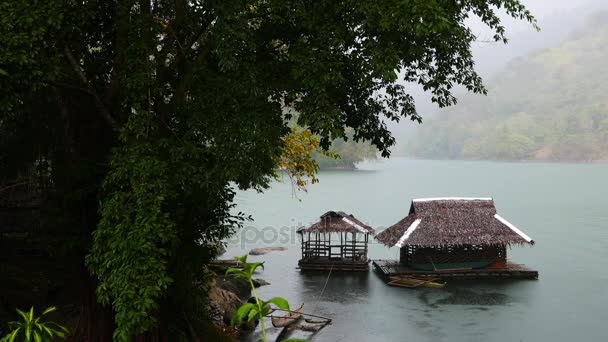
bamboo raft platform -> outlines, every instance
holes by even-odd
[[[311,271],[319,270],[320,271],[369,271],[369,261],[362,260],[362,261],[346,259],[342,259],[323,257],[319,257],[312,259],[304,259],[299,261],[298,265],[298,269],[302,270]]]
[[[396,260],[373,260],[372,263],[375,269],[387,283],[392,277],[401,276],[426,277],[439,278],[443,280],[448,279],[509,279],[538,279],[538,271],[529,268],[523,265],[507,262],[505,267],[501,268],[465,269],[437,270],[432,271],[422,270],[418,270],[402,265]]]

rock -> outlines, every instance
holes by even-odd
[[[217,275],[212,283],[209,292],[209,302],[208,311],[215,326],[220,329],[229,329],[231,319],[240,306],[244,303],[251,300],[255,301],[251,295],[251,288],[249,282],[244,279]],[[259,322],[254,321],[249,323],[243,323],[236,331],[249,332],[254,331]],[[270,284],[263,279],[253,279],[254,286],[257,287]]]
[[[216,280],[212,285],[209,294],[209,312],[213,321],[216,326],[224,326],[229,325],[231,317],[242,303],[242,301],[237,294],[220,286]]]
[[[225,277],[221,276],[216,279],[217,288],[218,287],[228,291],[235,293],[239,298],[243,300],[247,298],[251,295],[251,290],[250,285],[248,281],[242,278],[237,278],[229,276]]]
[[[208,265],[209,269],[216,273],[217,275],[224,276],[228,268],[232,267],[237,268],[242,268],[241,263],[236,260],[232,259],[218,259],[211,261]]]
[[[284,251],[288,249],[285,247],[263,247],[261,248],[254,248],[248,253],[251,255],[263,255],[269,253],[273,251]]]
[[[259,278],[255,279],[252,279],[253,283],[256,288],[267,285],[270,285],[270,283],[263,279]]]

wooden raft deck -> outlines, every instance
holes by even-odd
[[[369,261],[354,261],[351,259],[340,259],[324,257],[316,257],[318,258],[301,259],[298,263],[298,268],[301,270],[322,270],[345,271],[369,271]]]
[[[388,281],[391,276],[397,276],[401,275],[423,277],[438,277],[442,279],[494,279],[498,278],[505,279],[538,279],[538,271],[529,268],[523,265],[507,262],[506,267],[502,268],[469,269],[463,270],[446,270],[432,271],[418,270],[401,265],[398,260],[373,260],[372,263],[376,271],[382,276],[385,281]]]

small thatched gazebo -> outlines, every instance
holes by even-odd
[[[377,235],[375,238],[387,246],[400,248],[400,264],[416,270],[430,270],[496,268],[506,267],[507,253],[506,248],[515,245],[533,245],[534,241],[519,229],[497,214],[493,199],[489,198],[436,198],[414,199],[411,204],[408,216]]]
[[[374,229],[360,221],[352,215],[341,211],[328,211],[320,217],[319,221],[306,228],[302,228],[297,231],[301,238],[302,246],[302,257],[299,263],[300,269],[322,269],[345,270],[365,270],[369,269],[368,248],[369,236],[375,234]]]

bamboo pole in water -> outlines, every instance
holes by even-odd
[[[296,312],[302,315],[304,315],[319,318],[327,320],[330,322],[333,320],[331,318],[317,315],[305,313],[303,312]],[[295,311],[280,309],[281,308],[276,308],[273,310],[286,312],[290,313],[292,313]]]

